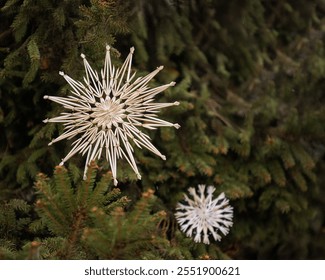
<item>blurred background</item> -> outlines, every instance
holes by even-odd
[[[197,259],[222,258],[245,259],[325,259],[325,191],[324,187],[325,119],[325,50],[324,46],[325,24],[325,0],[281,0],[163,0],[159,1],[81,0],[7,0],[0,3],[0,258],[120,258]],[[44,196],[44,190],[35,190],[36,182],[51,182],[54,199],[64,195],[58,184],[66,185],[52,177],[54,168],[71,149],[69,141],[62,141],[48,147],[49,142],[64,130],[61,124],[44,124],[42,120],[59,114],[64,108],[43,99],[43,95],[66,96],[70,89],[58,72],[63,71],[76,80],[82,80],[84,70],[80,54],[84,53],[93,67],[98,70],[103,66],[106,43],[112,46],[113,63],[121,66],[131,46],[135,47],[133,66],[138,75],[144,75],[164,64],[163,69],[150,84],[154,86],[175,81],[176,85],[156,97],[159,102],[179,101],[181,105],[160,111],[160,118],[181,124],[181,129],[164,128],[148,132],[154,145],[168,158],[164,161],[147,151],[136,149],[134,154],[143,180],[138,180],[127,162],[120,161],[118,173],[120,194],[127,196],[131,203],[123,209],[125,217],[130,217],[139,210],[137,203],[143,200],[150,189],[154,190],[155,202],[148,207],[145,219],[165,212],[164,221],[149,227],[162,239],[158,246],[151,238],[139,251],[128,248],[129,238],[113,244],[111,250],[120,250],[121,254],[103,255],[93,243],[102,244],[96,236],[84,244],[85,234],[90,227],[98,231],[99,226],[91,217],[77,228],[74,235],[68,230],[56,231],[52,227],[54,220],[41,218],[55,215],[60,210],[49,207],[45,212],[36,211],[36,202]],[[234,224],[229,234],[220,241],[209,245],[197,244],[180,232],[174,218],[175,207],[189,187],[195,187],[199,184],[214,185],[218,194],[224,191],[234,209]],[[76,154],[66,165],[72,191],[76,193],[81,182],[85,157]],[[95,181],[99,181],[109,168],[105,160],[99,161]],[[140,238],[147,228],[139,222],[135,236]],[[60,247],[65,242],[70,245],[68,253]],[[113,232],[102,230],[103,236],[111,236]],[[106,211],[107,219],[118,212]],[[42,181],[39,177],[40,172],[49,179]]]

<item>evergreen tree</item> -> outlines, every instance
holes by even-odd
[[[273,1],[253,0],[238,1],[212,0],[117,1],[111,0],[73,1],[52,1],[6,0],[0,8],[0,258],[21,259],[201,259],[228,258],[251,259],[320,259],[325,257],[324,214],[324,162],[325,118],[323,93],[325,68],[324,37],[324,4],[322,0],[309,1],[277,0]],[[181,129],[163,128],[150,132],[151,142],[167,157],[166,162],[135,146],[135,156],[142,180],[137,179],[126,161],[119,162],[119,189],[112,188],[108,164],[103,161],[91,164],[87,181],[82,180],[84,158],[78,155],[70,159],[65,168],[56,166],[71,148],[68,141],[47,147],[48,141],[62,133],[62,125],[41,123],[43,119],[59,115],[63,108],[42,100],[44,95],[67,96],[69,88],[57,72],[62,71],[81,81],[84,73],[79,55],[84,52],[98,69],[102,68],[106,43],[112,46],[114,63],[120,64],[131,46],[136,48],[133,66],[141,76],[161,65],[165,67],[150,84],[154,86],[176,81],[176,85],[157,98],[162,102],[179,101],[181,105],[161,111],[162,119],[181,124]],[[188,188],[210,183],[216,187],[216,193],[225,193],[234,209],[233,227],[225,238],[209,245],[197,243],[180,232],[174,216],[176,205]]]

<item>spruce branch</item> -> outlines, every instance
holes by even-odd
[[[109,218],[109,213],[118,207],[124,206],[130,201],[125,197],[121,197],[121,192],[117,189],[110,190],[110,186],[111,174],[107,174],[102,177],[98,183],[96,179],[98,170],[96,163],[91,162],[87,174],[87,179],[81,181],[79,186],[75,185],[71,180],[68,170],[61,166],[56,167],[53,178],[49,178],[43,174],[39,174],[37,182],[35,184],[38,198],[35,205],[40,219],[33,222],[30,227],[36,230],[44,225],[49,229],[53,236],[62,238],[62,242],[55,250],[50,253],[50,258],[69,259],[78,258],[78,253],[81,249],[82,244],[81,237],[83,230],[93,224],[93,213],[97,211],[105,214],[105,219]],[[41,255],[46,252],[49,248],[40,248]]]

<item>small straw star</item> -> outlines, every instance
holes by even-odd
[[[192,200],[186,195],[184,195],[185,203],[187,204],[178,203],[175,216],[181,228],[181,231],[185,232],[188,237],[192,237],[194,234],[194,242],[202,242],[206,244],[210,244],[209,235],[213,236],[214,240],[218,241],[222,240],[219,234],[219,230],[223,235],[227,235],[229,231],[229,227],[233,225],[232,221],[233,215],[233,207],[228,205],[229,200],[225,198],[225,194],[221,193],[216,199],[213,199],[213,194],[216,189],[212,186],[207,186],[207,196],[205,192],[206,186],[204,185],[198,185],[198,194],[194,188],[187,189],[193,198]]]

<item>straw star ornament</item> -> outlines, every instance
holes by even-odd
[[[229,228],[233,225],[232,218],[233,220],[233,207],[229,205],[229,201],[223,192],[217,198],[213,198],[213,194],[216,189],[212,186],[207,187],[204,184],[198,185],[198,192],[193,188],[188,188],[191,198],[184,194],[185,204],[178,203],[175,215],[176,219],[180,226],[181,231],[185,232],[188,237],[194,237],[194,242],[202,242],[206,244],[210,244],[209,236],[212,236],[214,240],[219,241],[222,239],[220,233],[226,236],[229,232]]]
[[[106,54],[104,66],[99,75],[89,64],[84,54],[81,54],[85,68],[85,76],[82,83],[73,79],[64,73],[60,73],[71,87],[71,94],[66,97],[44,96],[44,99],[48,99],[62,105],[69,112],[64,112],[56,117],[44,120],[44,122],[63,123],[64,131],[60,136],[50,142],[49,145],[64,139],[78,138],[72,144],[72,148],[59,165],[62,165],[73,156],[78,153],[86,156],[84,175],[85,180],[89,162],[104,157],[109,162],[115,185],[117,185],[117,163],[119,159],[125,158],[139,179],[141,179],[133,153],[135,145],[139,148],[144,147],[165,160],[166,159],[151,142],[150,137],[138,128],[155,129],[159,127],[181,127],[176,123],[172,123],[158,118],[157,114],[161,108],[178,105],[180,102],[166,103],[155,103],[154,99],[156,95],[168,88],[175,85],[175,82],[152,88],[147,85],[150,81],[163,67],[162,65],[144,77],[135,78],[136,73],[132,73],[131,67],[134,48],[132,47],[129,54],[121,67],[117,69],[111,62],[110,47],[106,45]]]

